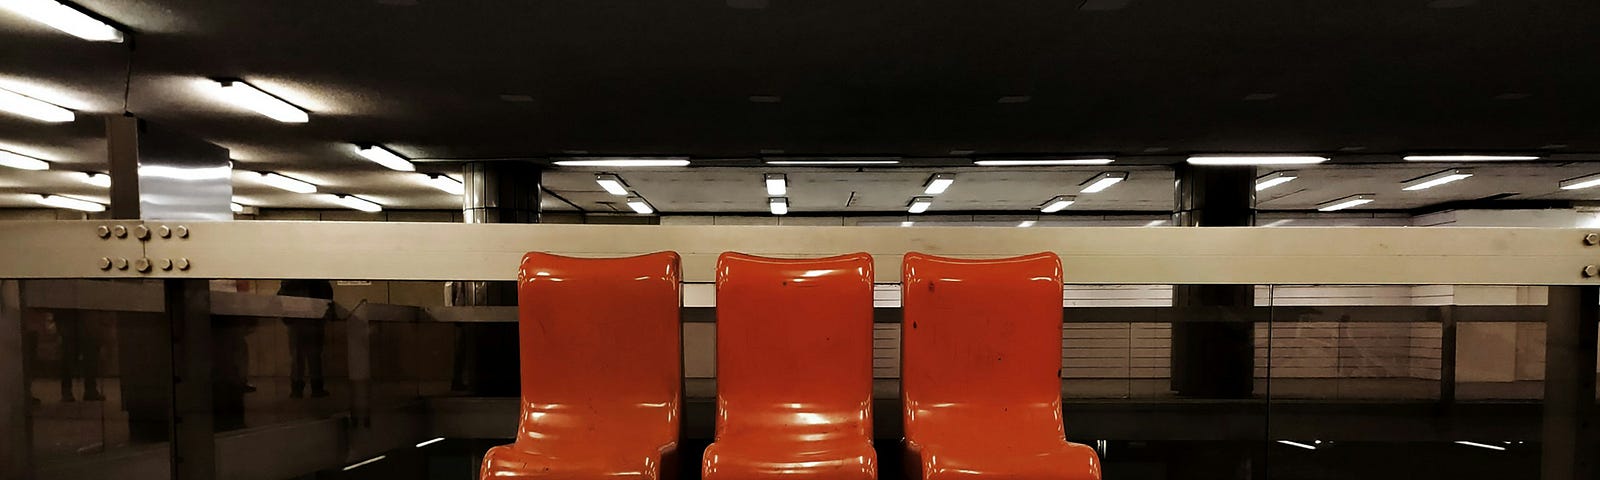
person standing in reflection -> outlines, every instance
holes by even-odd
[[[74,402],[73,378],[81,378],[83,383],[83,401],[100,401],[104,399],[98,388],[98,373],[100,346],[98,334],[80,312],[68,310],[56,310],[53,315],[60,340],[61,402]]]
[[[323,372],[323,353],[326,323],[333,315],[332,301],[333,295],[331,282],[324,280],[286,280],[281,283],[277,295],[330,300],[329,307],[321,318],[284,318],[290,338],[291,368],[291,398],[302,398],[308,377],[311,389],[311,397],[325,397],[330,394],[325,388]]]

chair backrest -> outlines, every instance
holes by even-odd
[[[903,257],[902,394],[907,410],[916,405],[1003,404],[1060,405],[1063,293],[1060,261],[1053,252],[1009,258],[976,260],[947,258],[912,252]]]
[[[767,412],[774,408],[791,408],[796,414],[816,415],[818,411],[850,414],[860,431],[870,434],[870,413],[872,370],[872,257],[864,253],[816,259],[779,259],[729,253],[720,256],[717,269],[717,381],[719,413],[718,435],[739,427],[748,418],[781,418],[759,414],[742,416],[741,408]],[[791,416],[791,421],[802,423],[822,417]]]
[[[518,288],[522,394],[525,405],[576,405],[598,407],[649,404],[678,408],[681,397],[680,259],[673,251],[623,258],[574,258],[542,253],[528,253],[522,260]]]

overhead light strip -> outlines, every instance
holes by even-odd
[[[558,166],[579,167],[681,167],[690,165],[690,160],[683,158],[573,158],[575,159],[558,160],[553,163]]]
[[[917,196],[912,199],[908,206],[908,212],[914,214],[919,214],[928,210],[931,206],[933,202],[933,197],[923,196]]]
[[[305,110],[242,81],[236,80],[216,80],[219,95],[225,100],[237,106],[251,110],[278,121],[288,123],[305,123],[309,121],[309,115]]]
[[[1318,164],[1328,161],[1328,157],[1293,155],[1198,155],[1189,157],[1186,162],[1192,165],[1213,166],[1249,166],[1272,165],[1301,165]]]
[[[1561,181],[1559,185],[1560,189],[1565,190],[1574,190],[1585,189],[1600,186],[1600,173],[1574,178]]]
[[[1462,445],[1475,447],[1499,451],[1503,451],[1507,450],[1505,447],[1477,442],[1467,441],[1455,441],[1454,443]]]
[[[429,186],[449,194],[458,196],[464,194],[464,187],[463,183],[447,175],[441,174],[419,174],[424,176],[424,182]]]
[[[938,195],[943,193],[955,182],[955,174],[950,174],[941,173],[932,175],[924,184],[925,190],[924,194],[931,195]]]
[[[788,199],[784,197],[773,197],[768,199],[769,208],[771,213],[774,215],[783,215],[787,214],[789,210],[788,205]]]
[[[55,123],[70,122],[75,119],[75,115],[71,110],[34,98],[4,89],[0,89],[0,110],[41,121]]]
[[[1295,447],[1310,450],[1315,450],[1318,448],[1313,445],[1303,443],[1287,440],[1277,440],[1278,443]]]
[[[1074,204],[1076,200],[1074,196],[1066,195],[1060,195],[1050,199],[1040,206],[1041,213],[1054,213],[1062,210]]]
[[[763,159],[764,163],[770,165],[826,166],[886,165],[900,164],[900,158],[896,157],[775,157]]]
[[[626,196],[629,192],[625,182],[618,175],[601,173],[603,174],[596,174],[595,179],[598,185],[610,194],[618,196]]]
[[[82,183],[101,188],[109,188],[111,185],[111,178],[108,174],[96,172],[74,172],[73,176]]]
[[[1324,212],[1329,212],[1342,210],[1374,202],[1376,197],[1374,194],[1358,194],[1338,199],[1318,205],[1318,210]]]
[[[641,197],[635,196],[631,196],[627,198],[626,203],[628,207],[638,214],[649,214],[654,213],[654,209],[646,200]]]
[[[358,144],[356,147],[358,154],[369,160],[379,164],[392,170],[409,172],[416,170],[415,165],[407,159],[392,151],[379,145],[362,145]]]
[[[1403,182],[1403,191],[1415,191],[1427,189],[1468,178],[1474,175],[1470,169],[1450,169]]]
[[[113,26],[72,7],[54,0],[0,0],[0,7],[79,38],[90,41],[113,42],[119,43],[125,41],[124,33]]]
[[[87,212],[102,212],[106,210],[106,206],[97,202],[58,195],[44,195],[34,195],[34,201],[39,204],[58,208],[69,209]]]
[[[1256,191],[1262,191],[1296,180],[1298,176],[1297,172],[1289,171],[1275,171],[1257,178],[1255,188]]]
[[[1529,161],[1538,160],[1542,157],[1537,156],[1523,155],[1409,155],[1402,157],[1404,161],[1420,162],[1483,162],[1506,161]]]
[[[1095,158],[1091,159],[995,159],[979,160],[972,162],[976,165],[981,166],[1061,166],[1084,165],[1107,165],[1113,163],[1115,159],[1105,158]]]
[[[354,195],[346,194],[326,194],[324,198],[332,202],[348,208],[370,213],[382,212],[382,206],[377,203]]]
[[[766,191],[769,196],[782,196],[787,194],[787,180],[785,174],[769,173],[764,175],[764,180]]]
[[[0,166],[26,170],[47,170],[51,166],[48,162],[39,159],[24,155],[3,150],[0,150]]]
[[[1097,193],[1105,190],[1116,184],[1121,182],[1128,177],[1128,172],[1104,172],[1092,178],[1084,183],[1081,193]]]
[[[281,174],[268,172],[243,172],[249,177],[259,183],[295,193],[312,193],[316,192],[318,187],[314,184],[304,181],[285,176]]]

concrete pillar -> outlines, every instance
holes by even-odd
[[[1224,315],[1217,318],[1186,318],[1172,326],[1171,388],[1181,396],[1207,398],[1246,398],[1253,393],[1254,324]],[[1176,169],[1174,225],[1182,227],[1224,227],[1253,226],[1255,214],[1255,167],[1202,167],[1181,164]],[[1233,307],[1243,310],[1254,306],[1254,287],[1250,285],[1174,285],[1173,299],[1174,307]]]
[[[1546,355],[1541,478],[1547,480],[1594,479],[1595,469],[1594,458],[1596,445],[1593,428],[1596,393],[1595,389],[1597,354],[1597,323],[1600,319],[1600,287],[1586,286],[1551,286],[1549,290],[1546,324]]]
[[[539,223],[542,178],[540,166],[531,163],[516,161],[487,161],[465,164],[463,171],[465,193],[463,197],[463,216],[465,223]],[[517,326],[501,324],[462,324],[457,348],[453,384],[481,396],[517,396],[520,391],[520,376]],[[462,286],[462,304],[478,306],[516,306],[516,282],[465,282]],[[507,269],[515,269],[516,265],[506,265]]]
[[[0,280],[0,480],[22,480],[31,477],[32,444],[30,419],[30,391],[28,377],[31,358],[26,356],[30,352],[26,344],[22,314],[20,280]]]

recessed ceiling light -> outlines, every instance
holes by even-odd
[[[1068,195],[1060,195],[1050,199],[1040,206],[1041,213],[1054,213],[1064,209],[1075,203],[1075,197]]]
[[[46,122],[60,123],[73,121],[76,117],[72,111],[53,104],[4,89],[0,89],[0,110]]]
[[[522,103],[533,102],[534,100],[533,96],[522,94],[502,94],[498,97],[503,101],[515,103]]]
[[[1375,194],[1358,194],[1326,202],[1318,206],[1318,210],[1324,212],[1329,212],[1341,210],[1374,202],[1375,200]]]
[[[1523,155],[1408,155],[1403,157],[1404,161],[1423,162],[1467,162],[1490,161],[1527,161],[1538,160],[1542,157],[1537,156]]]
[[[1113,163],[1114,159],[1104,158],[1092,158],[1088,159],[993,159],[979,160],[974,162],[975,165],[984,166],[1050,166],[1073,165],[1105,165]]]
[[[933,197],[921,196],[917,196],[912,199],[908,206],[908,212],[914,214],[919,214],[928,210],[931,206],[933,202]]]
[[[396,171],[415,171],[415,166],[408,160],[394,152],[378,145],[363,145],[357,144],[356,147],[359,154],[369,160]]]
[[[1015,95],[1013,96],[1002,96],[997,99],[997,103],[1002,104],[1019,104],[1031,101],[1031,96],[1021,95]]]
[[[1561,190],[1572,190],[1585,189],[1600,186],[1600,173],[1584,176],[1561,181],[1559,185]]]
[[[782,103],[782,97],[775,95],[752,95],[748,97],[748,101],[755,103]]]
[[[1256,180],[1255,191],[1262,191],[1294,180],[1298,178],[1297,172],[1289,171],[1276,171],[1260,177]]]
[[[111,25],[70,6],[54,0],[0,0],[0,7],[80,38],[91,41],[115,42],[119,43],[124,41],[124,33]]]
[[[781,196],[786,195],[787,189],[787,182],[785,174],[769,173],[764,175],[764,182],[768,196]]]
[[[901,227],[910,227],[914,225],[914,221],[903,221],[898,225]]]
[[[324,194],[323,198],[336,204],[349,208],[370,213],[382,212],[382,206],[377,203],[354,195],[346,194]]]
[[[689,165],[690,161],[683,158],[584,158],[580,159],[558,160],[553,163],[558,166],[581,167],[680,167]]]
[[[799,165],[824,166],[884,165],[900,164],[899,158],[889,157],[830,157],[810,158],[788,157],[784,158],[765,159],[764,163],[770,165]]]
[[[1248,101],[1263,101],[1272,100],[1280,96],[1276,93],[1259,92],[1247,94],[1241,100]]]
[[[1081,193],[1097,193],[1107,189],[1114,185],[1123,181],[1128,177],[1128,172],[1104,172],[1083,183]]]
[[[35,202],[41,205],[87,212],[102,212],[106,210],[106,206],[99,203],[81,199],[57,195],[33,195]]]
[[[1265,165],[1293,165],[1316,164],[1326,162],[1329,158],[1317,156],[1253,155],[1199,155],[1188,157],[1187,162],[1192,165],[1217,166],[1242,166]]]
[[[618,196],[626,196],[629,192],[625,183],[618,175],[605,173],[596,174],[595,179],[598,185],[610,194]]]
[[[447,175],[441,174],[418,174],[423,175],[424,183],[434,188],[452,195],[464,195],[464,184],[460,181]]]
[[[101,188],[109,188],[111,184],[111,178],[108,174],[96,172],[73,172],[73,176],[82,183]]]
[[[225,100],[237,106],[251,110],[278,121],[288,123],[308,123],[309,117],[306,111],[290,103],[256,88],[242,81],[228,79],[215,81],[218,95]]]
[[[260,183],[287,191],[298,193],[312,193],[317,191],[317,186],[311,183],[285,176],[277,173],[263,172],[254,172],[240,171],[248,177]]]
[[[654,212],[653,208],[642,197],[633,196],[626,198],[626,203],[632,210],[638,214],[650,214]]]
[[[1020,221],[1017,225],[1017,227],[1025,228],[1032,227],[1037,224],[1035,220],[1026,220]]]
[[[0,150],[0,166],[26,170],[48,170],[50,165],[48,162],[35,158],[3,150]]]
[[[772,197],[768,199],[770,212],[774,215],[784,215],[788,213],[788,200],[784,197]]]
[[[1443,171],[1409,180],[1402,183],[1403,187],[1402,190],[1409,191],[1423,190],[1468,178],[1473,175],[1472,171],[1468,169],[1449,169]]]
[[[1080,5],[1079,9],[1085,11],[1108,11],[1119,10],[1125,8],[1130,4],[1132,0],[1084,0]]]
[[[939,195],[946,191],[955,182],[955,175],[951,174],[941,174],[933,174],[925,183],[925,194],[930,195]]]

